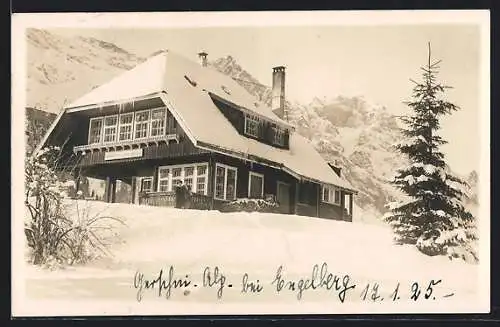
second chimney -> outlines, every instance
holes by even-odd
[[[272,94],[271,107],[272,111],[282,119],[287,120],[287,114],[285,108],[285,67],[283,66],[273,67],[272,88]]]
[[[198,56],[200,61],[201,66],[206,67],[207,65],[207,55],[209,55],[205,52],[201,52],[197,54],[199,55]]]

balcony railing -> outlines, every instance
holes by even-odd
[[[73,148],[73,152],[76,154],[83,152],[106,151],[126,150],[129,149],[139,148],[143,146],[158,145],[164,143],[168,143],[172,140],[179,144],[179,139],[178,134],[169,134],[165,135],[161,135],[157,136],[138,139],[119,141],[114,142],[98,143],[76,146]]]
[[[178,198],[176,192],[172,191],[170,192],[148,192],[139,194],[139,204],[153,206],[176,207],[188,209],[208,210],[213,208],[212,197],[196,193],[190,193],[184,201],[184,203],[179,203]]]

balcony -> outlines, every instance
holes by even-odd
[[[153,206],[174,207],[178,208],[193,209],[202,210],[217,209],[220,201],[214,200],[209,196],[196,193],[189,193],[189,194],[182,204],[179,198],[175,191],[169,192],[155,192],[139,193],[139,204]]]
[[[91,153],[96,152],[105,152],[138,149],[143,147],[156,146],[163,144],[169,144],[172,140],[179,144],[179,139],[178,134],[168,134],[166,135],[161,135],[157,136],[138,139],[127,140],[105,143],[98,143],[83,145],[76,146],[73,148],[73,152],[78,155],[79,154]]]

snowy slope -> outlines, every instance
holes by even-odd
[[[110,43],[90,38],[79,37],[69,38],[53,34],[45,30],[33,29],[27,29],[27,70],[28,74],[27,87],[27,106],[56,113],[61,109],[65,102],[69,102],[91,90],[93,87],[97,86],[122,72],[131,68],[144,60]]]
[[[390,115],[384,106],[378,105],[360,97],[350,97],[334,96],[330,98],[314,99],[308,104],[286,102],[291,122],[297,126],[298,132],[312,141],[316,148],[327,161],[338,160],[342,168],[342,174],[360,193],[355,198],[355,203],[362,211],[356,210],[355,218],[360,221],[380,223],[375,217],[380,217],[385,210],[385,204],[399,195],[387,181],[404,160],[393,151],[392,144],[400,138],[397,127],[396,118]],[[58,112],[65,101],[71,101],[98,85],[145,60],[128,52],[113,44],[90,38],[76,37],[68,38],[43,30],[30,29],[27,34],[28,38],[28,105],[52,112]],[[241,66],[234,57],[228,56],[209,62],[212,67],[232,77],[249,91],[264,102],[270,105],[271,93],[270,87],[262,84]]]
[[[391,231],[385,227],[286,215],[254,213],[230,213],[222,214],[217,211],[184,210],[133,205],[79,201],[79,210],[122,218],[127,225],[117,227],[118,236],[112,235],[111,257],[96,261],[84,267],[71,267],[64,270],[46,271],[29,267],[27,284],[30,297],[69,298],[76,300],[82,297],[94,300],[124,296],[133,299],[136,292],[132,286],[134,273],[139,270],[150,276],[162,268],[174,265],[178,275],[191,274],[193,279],[199,278],[204,267],[218,266],[234,285],[238,285],[245,271],[254,279],[259,279],[267,291],[259,296],[259,301],[296,301],[296,292],[288,291],[276,298],[271,283],[279,265],[283,265],[284,276],[289,279],[310,277],[312,266],[327,263],[329,273],[348,275],[356,287],[346,301],[350,303],[360,302],[360,296],[366,283],[379,283],[381,295],[390,301],[389,296],[397,284],[401,283],[400,294],[402,301],[409,302],[411,284],[416,280],[423,285],[433,279],[442,279],[434,294],[443,306],[452,301],[466,301],[472,306],[478,282],[478,266],[449,260],[443,257],[427,257],[413,247],[393,245]],[[304,291],[302,301],[330,301],[334,304],[339,302],[337,297],[321,291]],[[197,289],[191,296],[198,301],[214,301],[214,291]],[[234,290],[225,289],[225,301],[241,301],[240,287],[236,286]],[[171,301],[183,300],[183,296],[174,290]],[[144,296],[150,300],[155,296],[149,293]],[[455,294],[449,298],[441,297],[451,293]]]

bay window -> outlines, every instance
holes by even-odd
[[[216,165],[215,188],[215,198],[222,200],[234,200],[236,197],[236,187],[237,173],[237,169],[233,167],[218,163]]]
[[[340,205],[341,203],[341,190],[332,186],[323,186],[322,199],[323,202]]]
[[[170,130],[175,133],[176,122],[171,115],[167,115],[167,109],[165,107],[154,109],[92,118],[91,117],[89,125],[88,144],[105,143],[111,143],[119,141],[127,141],[135,139],[144,139],[150,137],[158,137],[166,134],[167,124],[167,117],[170,117],[168,122]]]
[[[208,187],[207,189],[208,175],[208,163],[198,163],[196,164],[189,164],[165,166],[158,167],[158,191],[163,192],[167,192],[175,190],[175,187],[184,183],[192,192],[204,195],[207,195]]]

